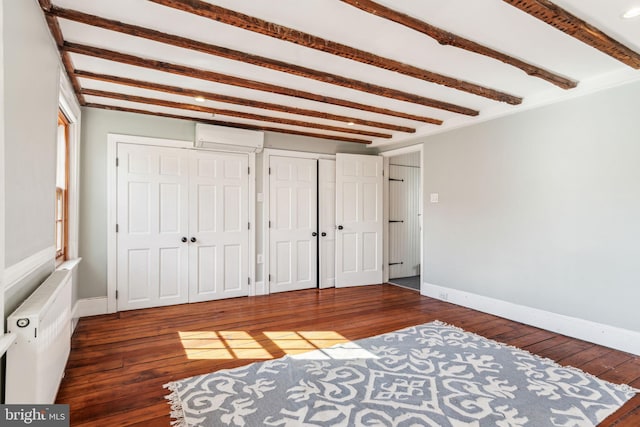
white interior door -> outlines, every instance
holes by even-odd
[[[148,146],[125,144],[118,144],[117,153],[119,164],[117,171],[117,289],[118,293],[117,310],[125,310],[183,303],[188,302],[188,243],[180,241],[188,234],[188,194],[189,164],[188,151]]]
[[[269,236],[269,257],[270,293],[313,288],[317,287],[317,160],[311,159],[270,156],[270,166]]]
[[[341,287],[382,283],[383,277],[382,273],[383,251],[382,243],[383,225],[383,159],[379,156],[354,155],[349,154],[336,154],[336,222],[338,226],[336,234],[336,287]]]
[[[248,156],[244,154],[231,154],[200,151],[192,151],[190,155],[189,214],[189,301],[194,302],[242,296],[248,296],[248,250],[249,246],[248,209]]]
[[[335,287],[335,233],[336,223],[335,219],[336,215],[335,203],[336,197],[336,160],[319,159],[318,164],[318,174],[319,202],[318,209],[320,240],[319,241],[319,288]]]

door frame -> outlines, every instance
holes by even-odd
[[[272,156],[312,159],[331,159],[335,160],[336,155],[326,154],[266,148],[263,152],[263,160],[262,181],[263,185],[262,194],[262,233],[263,237],[262,242],[262,282],[256,283],[255,290],[255,295],[265,295],[270,294],[270,283],[269,279],[270,269],[270,230],[268,225],[270,209],[270,180],[269,176],[270,158]]]
[[[251,224],[249,231],[248,270],[250,279],[249,296],[255,296],[256,273],[255,269],[256,217],[255,195],[256,181],[255,153],[237,152],[221,150],[202,150],[195,148],[193,141],[146,137],[109,133],[107,137],[107,227],[106,231],[107,241],[107,313],[117,313],[116,293],[117,289],[117,238],[116,234],[117,214],[117,168],[116,163],[118,143],[122,143],[201,151],[225,152],[237,154],[243,154],[248,156],[249,172],[248,204],[249,210],[249,220]]]
[[[383,175],[383,280],[385,283],[389,281],[389,201],[389,161],[390,157],[411,153],[420,152],[420,157],[419,200],[420,214],[419,224],[421,232],[420,241],[420,293],[424,282],[424,213],[425,211],[423,189],[424,181],[424,171],[423,144],[418,144],[410,146],[383,152],[378,155],[383,156],[384,177]]]

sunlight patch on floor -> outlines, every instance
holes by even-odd
[[[333,331],[267,331],[255,333],[244,331],[182,331],[178,333],[187,358],[192,360],[203,359],[220,360],[243,359],[270,359],[277,357],[282,353],[293,356],[298,359],[338,359],[371,358],[375,356],[353,343],[337,332]],[[276,349],[277,356],[273,355],[267,348]]]
[[[257,341],[248,333],[244,331],[195,331],[191,332],[178,332],[188,360],[190,359],[270,359],[274,357]]]

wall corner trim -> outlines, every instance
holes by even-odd
[[[546,311],[493,298],[423,282],[421,289],[421,295],[426,296],[494,315],[550,331],[640,356],[640,332]],[[441,298],[442,294],[446,295],[446,299]]]
[[[107,296],[103,297],[96,297],[92,298],[78,299],[73,309],[72,318],[74,319],[91,316],[107,314],[108,313],[107,306]]]
[[[5,288],[4,291],[5,293],[25,278],[36,271],[48,262],[52,262],[55,258],[56,251],[55,246],[50,246],[9,267],[5,268],[4,273]]]
[[[256,296],[267,295],[267,293],[265,287],[265,282],[263,281],[257,281],[259,282],[255,282],[254,291],[254,295],[251,296]]]

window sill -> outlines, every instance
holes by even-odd
[[[82,259],[83,258],[77,258],[72,259],[62,262],[61,264],[56,267],[56,271],[61,270],[68,270],[73,271],[78,265]]]

